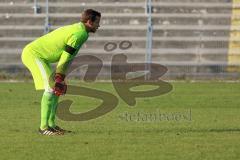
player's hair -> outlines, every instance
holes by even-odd
[[[89,20],[91,20],[93,23],[96,19],[96,17],[101,17],[101,13],[95,10],[91,9],[89,9],[85,10],[82,14],[81,18],[81,22],[85,23]]]

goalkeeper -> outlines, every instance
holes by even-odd
[[[62,135],[68,131],[63,129],[56,125],[55,118],[59,96],[66,94],[67,86],[64,80],[68,68],[81,47],[85,43],[88,38],[90,32],[95,33],[99,27],[101,13],[98,12],[92,9],[86,9],[82,14],[81,18],[81,22],[59,28],[43,36],[28,44],[23,50],[22,57],[22,61],[25,66],[29,69],[33,77],[34,82],[36,90],[44,90],[41,102],[41,122],[39,130],[40,134],[49,136],[54,135]],[[50,65],[51,63],[55,63],[58,62],[55,74]],[[54,77],[50,78],[53,73]]]

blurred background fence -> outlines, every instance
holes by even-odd
[[[147,0],[103,0],[99,1],[93,0],[49,0],[48,5],[45,0],[0,0],[0,74],[5,75],[30,75],[21,62],[21,54],[22,50],[26,44],[47,32],[57,28],[61,26],[79,22],[80,18],[80,14],[84,9],[91,8],[98,10],[102,13],[102,17],[100,30],[95,34],[90,36],[87,42],[80,51],[78,55],[92,55],[96,56],[102,60],[104,64],[98,79],[109,79],[110,75],[111,56],[118,54],[125,54],[128,58],[128,62],[135,63],[141,63],[150,61],[153,63],[158,63],[166,66],[168,71],[165,77],[171,79],[183,79],[187,78],[194,79],[239,79],[240,65],[240,0],[152,0],[151,9],[147,9]],[[118,44],[126,40],[132,42],[132,47],[126,50],[122,50],[118,48],[110,52],[105,51],[103,46],[110,42]],[[82,75],[86,71],[86,67],[82,67],[74,72],[72,75]],[[152,33],[149,27],[153,27]]]

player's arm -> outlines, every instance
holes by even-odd
[[[54,93],[58,96],[65,94],[67,89],[67,86],[64,80],[66,75],[67,69],[68,69],[70,65],[73,60],[73,59],[77,53],[79,49],[81,44],[76,36],[73,35],[67,42],[63,51],[62,52],[60,59],[57,65],[56,72],[54,79],[55,80]]]
[[[65,75],[73,59],[76,55],[79,49],[81,44],[78,37],[76,35],[72,35],[68,40],[63,50],[59,61],[56,69],[56,73],[60,73]]]

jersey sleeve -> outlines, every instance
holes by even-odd
[[[63,51],[62,52],[60,59],[57,66],[56,73],[66,74],[67,70],[67,69],[70,65],[73,59],[76,55],[81,47],[85,41],[83,36],[76,35],[72,35],[67,41],[67,42]]]
[[[60,73],[65,75],[67,71],[68,66],[71,64],[72,60],[72,56],[70,54],[65,51],[62,52],[62,53],[59,61],[56,68],[56,73]]]

